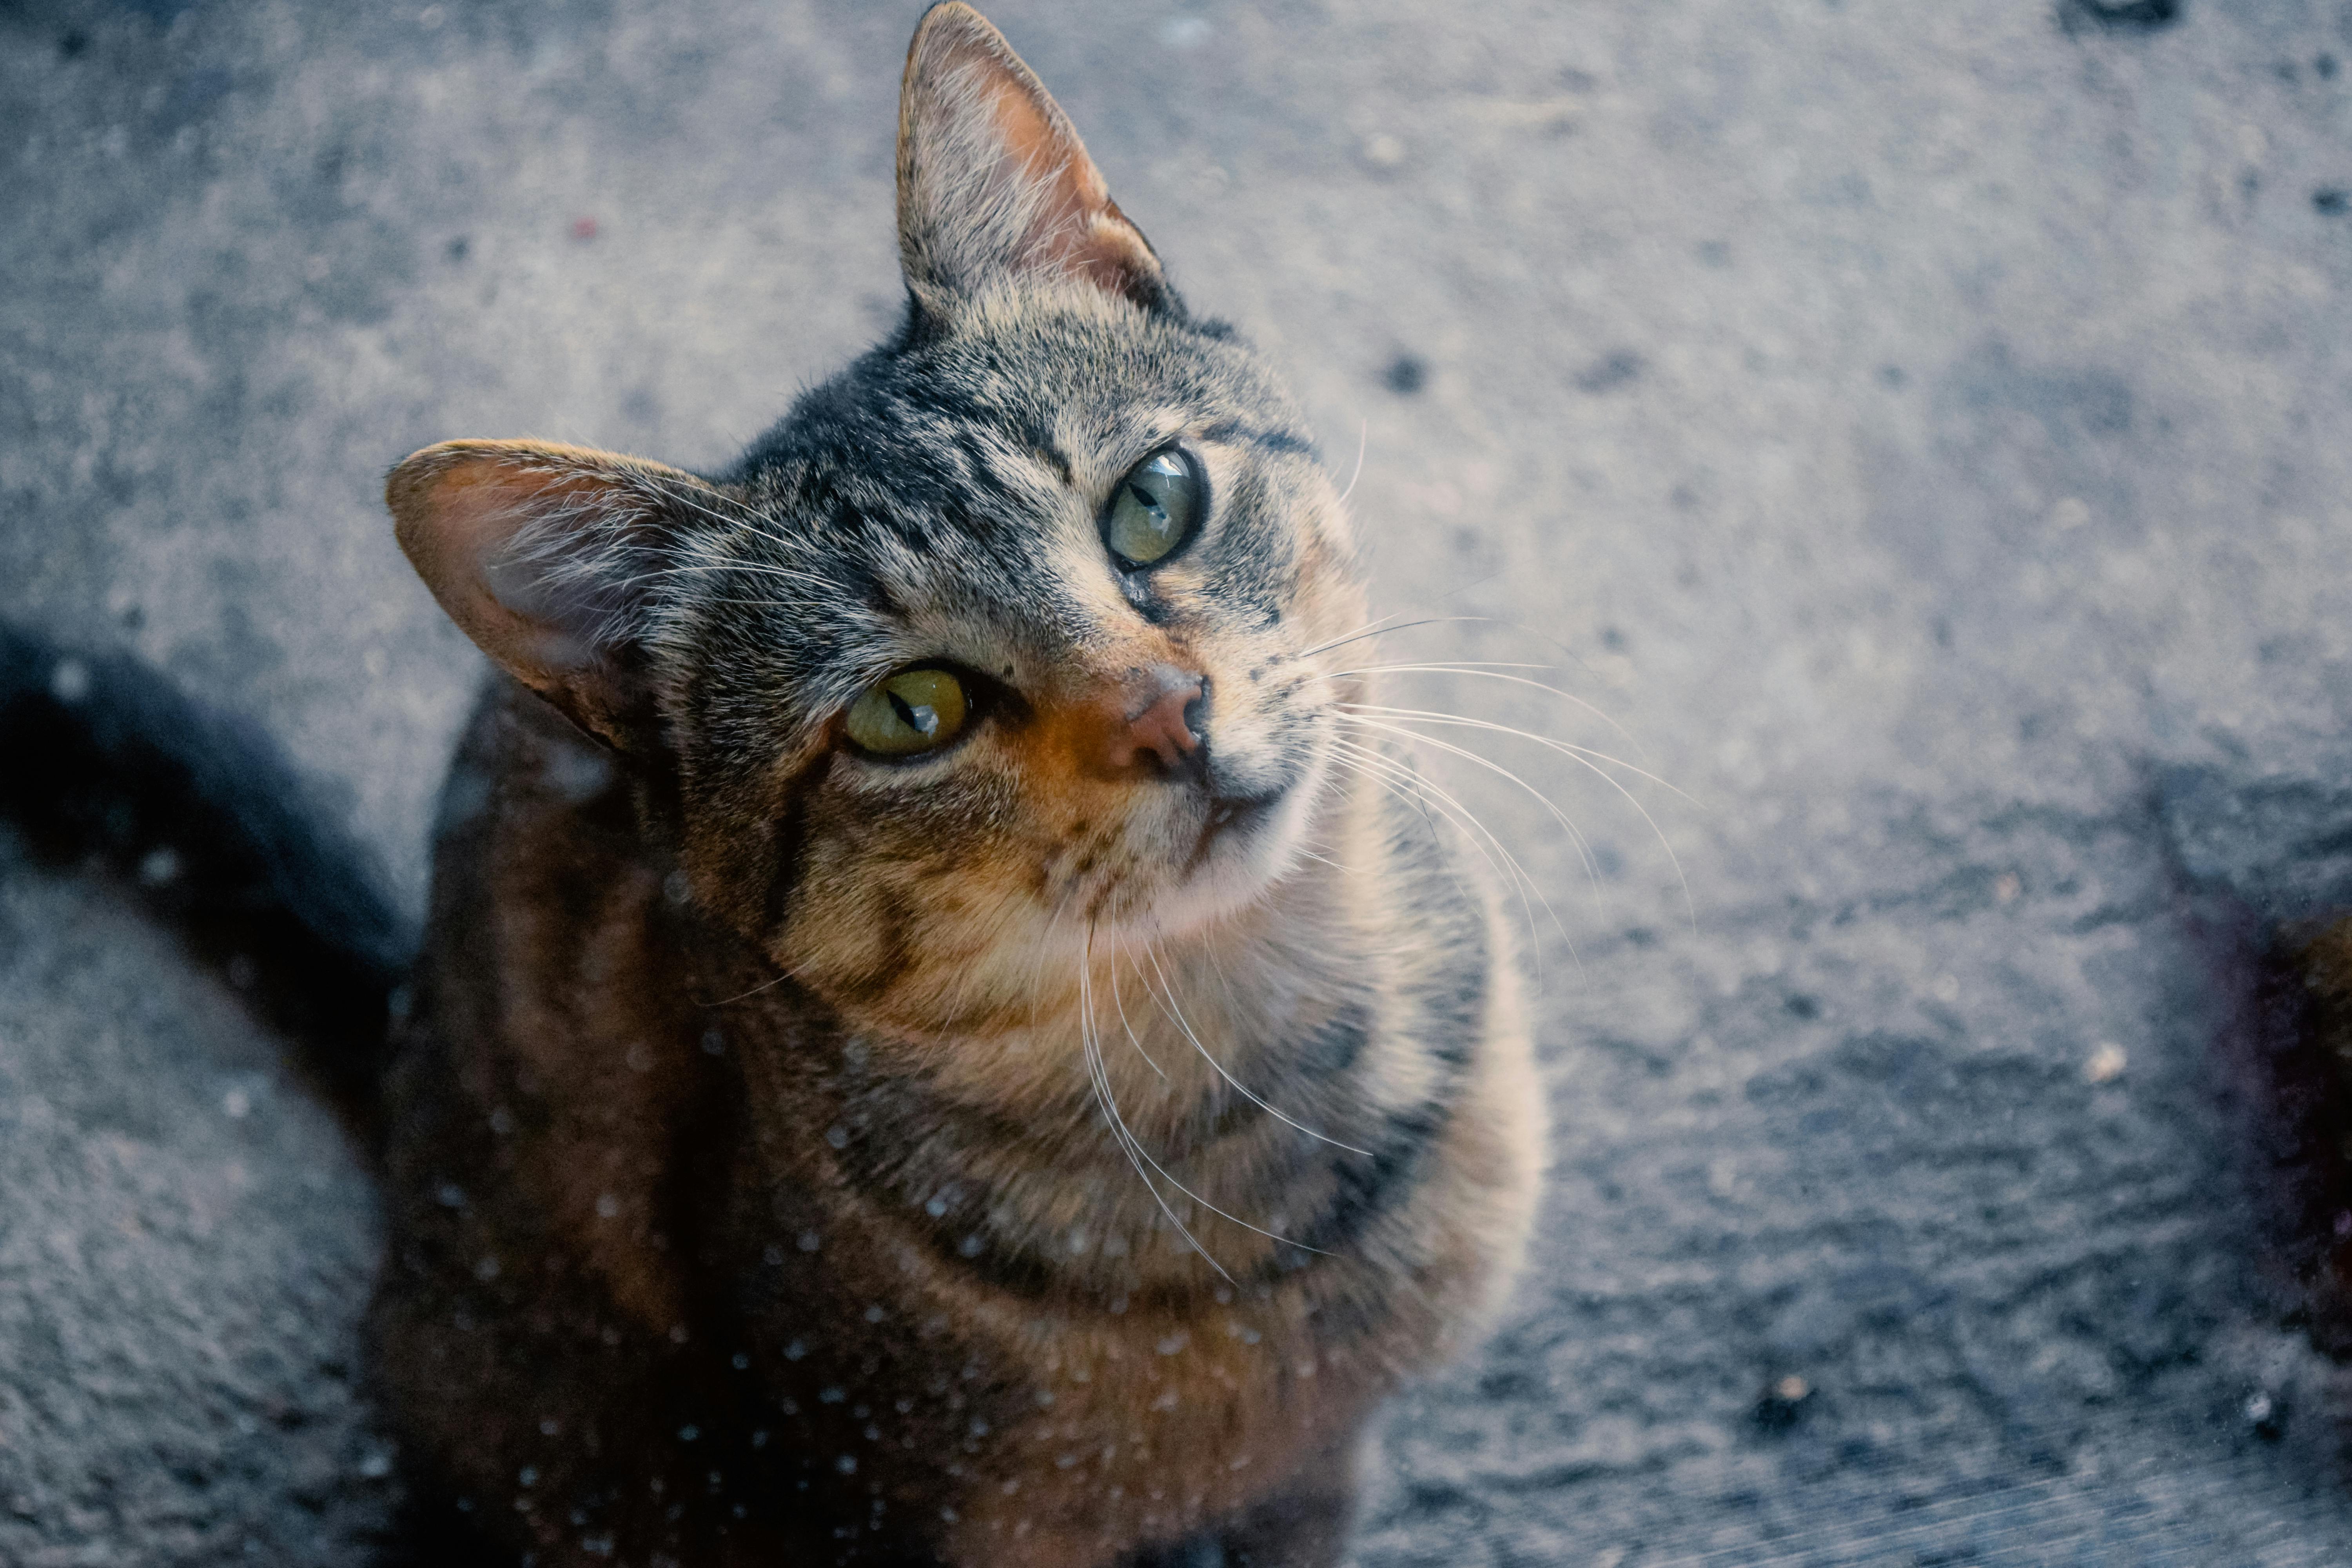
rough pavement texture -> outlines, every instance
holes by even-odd
[[[1688,799],[1621,774],[1658,825],[1562,757],[1486,731],[1450,730],[1552,793],[1590,839],[1593,874],[1535,804],[1434,751],[1559,912],[1546,963],[1559,1166],[1538,1269],[1490,1352],[1402,1404],[1379,1453],[1361,1563],[2339,1563],[2352,1557],[2342,1372],[2310,1348],[2278,1223],[2277,1109],[2247,1019],[2266,930],[2352,902],[2352,5],[2341,0],[1685,0],[1087,6],[1022,0],[990,9],[1055,90],[1193,300],[1236,321],[1292,373],[1353,493],[1387,610],[1456,620],[1384,639],[1390,659],[1530,659],[1632,734],[1525,687],[1407,674],[1398,706],[1460,710],[1641,759]],[[14,0],[0,35],[0,616],[160,664],[202,700],[264,721],[416,910],[429,801],[478,667],[398,562],[376,496],[384,466],[430,438],[534,433],[714,464],[887,322],[898,303],[887,205],[893,93],[916,5],[631,0],[373,5]],[[102,892],[12,872],[0,931],[0,1557],[11,1562],[357,1561],[385,1505],[346,1380],[373,1220],[350,1156],[272,1075],[270,1048]]]
[[[170,943],[111,891],[32,872],[0,837],[0,1561],[16,1568],[112,1568],[118,1564],[358,1562],[385,1520],[391,1458],[360,1405],[355,1317],[373,1270],[379,1237],[369,1182],[332,1120],[306,1096],[227,989],[193,973]]]

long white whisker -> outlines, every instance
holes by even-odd
[[[1423,734],[1414,729],[1406,729],[1401,724],[1389,724],[1355,712],[1340,712],[1339,719],[1362,729],[1369,729],[1434,747],[1456,757],[1461,757],[1519,786],[1536,799],[1569,838],[1585,867],[1585,875],[1592,878],[1592,886],[1600,886],[1600,864],[1595,859],[1583,833],[1555,803],[1550,796],[1501,764],[1446,741]]]
[[[1386,757],[1335,738],[1333,743],[1340,763],[1360,776],[1369,779],[1423,818],[1434,837],[1439,829],[1430,815],[1432,803],[1422,790],[1423,782],[1412,770]],[[1460,834],[1521,904],[1528,932],[1528,951],[1535,956],[1538,989],[1541,987],[1541,934],[1528,896],[1532,887],[1521,868],[1514,861],[1507,868],[1479,837],[1483,828],[1474,821],[1465,826],[1440,806],[1439,815]],[[1533,889],[1537,901],[1543,902],[1556,927],[1559,922],[1538,889]],[[1371,763],[1379,763],[1397,774],[1376,771]]]
[[[1377,750],[1334,736],[1333,746],[1355,766],[1426,817],[1429,805],[1437,802],[1441,815],[1468,839],[1470,845],[1517,896],[1528,924],[1530,951],[1537,963],[1538,986],[1541,980],[1541,945],[1528,895],[1542,907],[1581,972],[1580,956],[1552,906],[1516,857],[1458,800],[1406,763]]]
[[[1126,1033],[1137,1052],[1164,1081],[1167,1076],[1144,1047],[1124,1010],[1119,993],[1117,974],[1118,952],[1115,947],[1110,976],[1115,1006]]]
[[[1448,672],[1465,672],[1478,670],[1528,669],[1550,670],[1558,667],[1533,661],[1426,661],[1391,663],[1328,672],[1312,678],[1320,679],[1349,675],[1376,673],[1393,670],[1430,670]]]
[[[1294,657],[1298,660],[1303,660],[1367,638],[1420,627],[1462,621],[1485,621],[1489,617],[1433,617],[1426,619],[1406,622],[1391,626],[1382,626],[1376,621],[1362,630],[1302,651]],[[1394,619],[1390,616],[1381,619]]]
[[[1696,807],[1699,803],[1682,790],[1640,766],[1593,749],[1561,741],[1499,722],[1454,714],[1373,704],[1348,702],[1339,706],[1354,710],[1452,726],[1473,728],[1511,735],[1566,754],[1597,773],[1596,763],[1604,763],[1622,769],[1672,793]]]
[[[1355,632],[1293,656],[1302,660],[1370,637],[1383,636],[1413,628],[1449,624],[1479,624],[1499,626],[1532,637],[1559,650],[1561,655],[1579,666],[1590,668],[1588,662],[1553,637],[1524,624],[1494,616],[1456,616],[1423,618],[1391,626],[1382,626],[1380,622],[1395,618],[1386,616]]]
[[[1388,673],[1425,673],[1455,674],[1523,686],[1560,698],[1595,717],[1626,741],[1639,753],[1643,752],[1639,742],[1623,724],[1591,701],[1566,689],[1524,677],[1499,673],[1506,670],[1522,668],[1547,669],[1552,667],[1535,664],[1474,662],[1389,663],[1310,676],[1307,680],[1327,680],[1352,676]]]
[[[1147,943],[1144,951],[1165,994],[1165,1005],[1181,1032],[1198,1052],[1232,1088],[1276,1119],[1317,1140],[1348,1151],[1371,1157],[1371,1152],[1331,1138],[1301,1124],[1271,1105],[1236,1079],[1207,1049],[1184,1016],[1154,944]]]
[[[772,526],[773,521],[753,508],[717,491],[697,486],[690,493],[685,487],[673,485],[661,490],[666,497],[680,502],[715,522],[748,528],[751,533],[788,552],[807,553],[810,548],[806,542],[792,538]],[[730,516],[715,510],[696,497],[702,497],[735,509],[739,515]]]
[[[1364,419],[1360,426],[1360,446],[1354,468],[1348,484],[1338,498],[1338,505],[1344,507],[1361,476],[1368,447],[1369,419]]]
[[[1510,782],[1541,804],[1574,845],[1596,895],[1599,888],[1599,866],[1583,834],[1549,797],[1500,764],[1466,749],[1407,728],[1342,709],[1336,716],[1346,722],[1395,735],[1458,756]]]
[[[765,992],[792,978],[790,971],[783,971],[772,980],[761,984],[736,995],[701,1004],[702,1006],[715,1008],[732,1005]]]
[[[835,581],[810,573],[769,563],[737,559],[678,563],[649,570],[628,578],[624,585],[632,586],[659,578],[694,574],[729,573],[738,572],[781,578],[833,593],[840,593],[840,584]]]
[[[1116,1138],[1165,1217],[1191,1247],[1229,1284],[1234,1279],[1183,1224],[1144,1169],[1145,1162],[1161,1170],[1127,1127],[1118,1110],[1092,1023],[1090,971],[1094,933],[1090,925],[1080,973],[1082,1054],[1091,1084]]]
[[[1178,1191],[1210,1212],[1255,1233],[1287,1246],[1325,1256],[1329,1254],[1258,1226],[1211,1203],[1179,1179],[1148,1152],[1120,1117],[1106,1068],[1101,1058],[1098,1037],[1087,1036],[1096,1041],[1090,1061],[1098,1077],[1102,1100],[1118,1132],[1130,1151],[1130,1158],[1139,1157]],[[1163,1198],[1161,1209],[1218,1272],[1231,1282],[1231,1277],[1200,1245],[1168,1209]],[[1082,989],[1085,998],[1085,1017],[1091,1019],[1090,986],[1082,975]],[[1154,1186],[1155,1199],[1160,1196]]]
[[[1618,792],[1643,818],[1667,854],[1675,871],[1685,903],[1686,915],[1696,931],[1695,904],[1683,867],[1659,825],[1639,800],[1625,785],[1590,759],[1596,758],[1625,768],[1689,801],[1689,795],[1641,769],[1602,754],[1501,724],[1452,715],[1357,704],[1343,704],[1341,708],[1358,710],[1354,716],[1363,722],[1361,712],[1381,712],[1409,721],[1477,729],[1510,734],[1555,751],[1579,763]],[[1549,798],[1487,759],[1423,735],[1423,741],[1452,751],[1495,771],[1549,803]]]

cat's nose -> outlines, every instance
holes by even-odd
[[[1194,727],[1202,721],[1206,688],[1201,674],[1161,663],[1136,672],[1122,690],[1121,723],[1113,727],[1108,761],[1113,772],[1148,771],[1170,777],[1203,771],[1206,761],[1206,743]]]

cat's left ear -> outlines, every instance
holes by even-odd
[[[898,225],[904,269],[910,288],[924,309],[941,316],[992,282],[1010,278],[1071,277],[1150,308],[1171,300],[1155,253],[1138,228],[1120,212],[1067,117],[995,28],[969,5],[951,0],[927,13],[910,45],[903,83],[897,160]]]
[[[451,441],[420,450],[392,469],[385,491],[402,548],[445,611],[499,666],[565,713],[580,729],[623,752],[646,752],[659,743],[659,723],[647,640],[652,583],[673,559],[678,516],[709,489],[681,470],[607,452],[530,441]]]

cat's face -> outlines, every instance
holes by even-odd
[[[1335,764],[1330,713],[1363,599],[1338,500],[1285,394],[1231,333],[1190,321],[1044,91],[975,16],[948,7],[928,21],[911,53],[901,134],[900,226],[912,303],[905,332],[803,401],[731,473],[713,479],[567,449],[464,443],[420,453],[394,476],[404,542],[451,613],[508,668],[641,764],[675,780],[679,854],[701,898],[797,977],[851,1011],[914,1026],[969,1027],[1020,1013],[1044,970],[1066,974],[1089,941],[1179,933],[1246,908],[1311,850]]]
[[[1298,860],[1331,768],[1332,644],[1361,625],[1361,596],[1336,500],[1287,403],[1240,345],[1167,315],[1074,289],[1059,300],[1013,300],[917,345],[881,353],[806,402],[729,487],[764,521],[727,540],[745,566],[686,575],[665,642],[693,662],[678,693],[690,840],[719,849],[740,800],[779,781],[777,875],[789,886],[768,904],[774,956],[840,1000],[961,991],[977,1008],[1001,1001],[1005,976],[1028,983],[1043,953],[1075,956],[1093,930],[1128,935],[1182,931],[1246,905]]]

